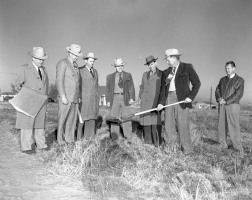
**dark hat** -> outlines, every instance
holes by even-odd
[[[159,58],[155,58],[155,57],[151,55],[152,56],[147,57],[146,59],[146,63],[143,65],[148,65],[152,62],[157,60]]]

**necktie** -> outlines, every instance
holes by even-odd
[[[90,72],[93,78],[94,78],[93,66],[92,68],[91,66],[90,71]]]
[[[122,73],[119,73],[119,79],[118,86],[121,88],[123,88],[123,82]]]
[[[41,80],[42,80],[42,74],[39,66],[38,71],[39,75]]]
[[[73,62],[74,69],[75,68],[79,67],[78,66],[76,62]]]
[[[176,67],[173,67],[171,73],[171,75],[174,75],[175,73]]]

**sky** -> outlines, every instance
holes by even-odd
[[[32,58],[28,54],[34,46],[42,46],[50,58],[43,63],[49,73],[49,79],[51,83],[55,83],[57,62],[67,56],[66,48],[72,44],[79,44],[82,48],[83,53],[94,52],[98,59],[93,66],[99,71],[99,85],[106,85],[106,75],[114,72],[115,68],[111,65],[115,58],[122,58],[126,64],[124,70],[132,74],[137,98],[142,75],[148,68],[144,65],[146,57],[152,55],[158,58],[158,68],[164,71],[168,66],[164,60],[165,50],[171,48],[177,48],[182,53],[181,62],[192,63],[201,80],[201,88],[195,100],[209,101],[212,87],[212,99],[215,100],[214,92],[220,78],[225,76],[225,62],[232,60],[236,63],[236,73],[245,79],[245,89],[242,103],[252,103],[252,94],[251,90],[252,82],[252,58],[251,54],[252,40],[252,0],[70,0],[0,0],[0,92],[11,91],[10,85],[15,79],[18,67],[29,62]],[[80,67],[84,64],[83,59],[79,58],[78,63]]]

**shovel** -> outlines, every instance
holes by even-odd
[[[154,111],[158,110],[156,109],[158,108],[155,108],[151,109],[140,112],[126,116],[121,118],[122,119],[118,118],[115,118],[109,119],[109,121],[114,122],[122,123],[127,121],[131,119],[132,117],[140,115]],[[163,108],[164,108],[180,104],[186,102],[184,101],[181,101],[174,103],[163,106]]]

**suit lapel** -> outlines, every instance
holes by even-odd
[[[72,64],[68,58],[64,59],[66,60],[67,65],[71,72],[74,76],[77,81],[78,79],[78,71],[77,73],[74,69],[73,62]]]
[[[184,65],[181,61],[180,63],[177,70],[176,74],[176,78],[175,76],[176,79],[183,71],[184,69]]]

